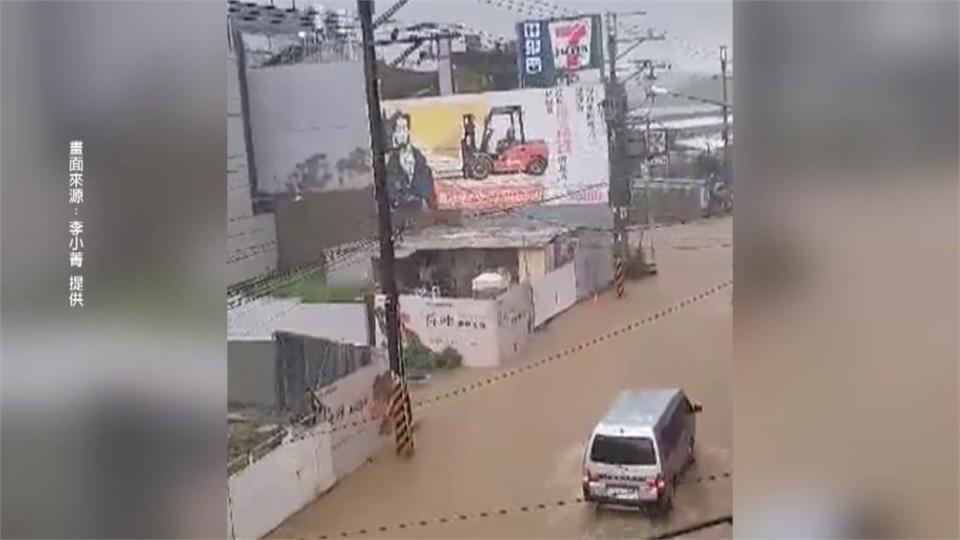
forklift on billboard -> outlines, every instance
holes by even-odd
[[[483,130],[479,147],[476,140],[476,126],[474,114],[463,114],[463,136],[461,143],[462,170],[465,178],[483,180],[491,174],[513,174],[522,172],[538,176],[545,173],[549,160],[549,151],[545,140],[526,140],[522,107],[516,105],[492,107],[484,119]],[[491,120],[500,116],[509,118],[509,125],[503,138],[497,142],[493,149],[490,148],[494,133]]]

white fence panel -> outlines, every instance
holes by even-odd
[[[531,281],[533,292],[534,318],[534,326],[538,327],[556,315],[573,305],[577,299],[577,293],[574,263],[571,262],[540,277]]]
[[[253,539],[262,537],[279,525],[289,516],[333,486],[336,480],[331,454],[329,433],[315,433],[305,438],[279,447],[230,478],[228,482],[230,513],[229,512],[230,538]],[[318,432],[329,428],[328,424],[318,425]]]

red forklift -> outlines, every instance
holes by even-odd
[[[463,137],[461,141],[462,170],[465,178],[483,180],[491,174],[513,174],[522,172],[527,174],[539,176],[544,174],[548,166],[549,152],[546,142],[542,140],[526,140],[524,127],[523,110],[519,105],[492,107],[484,119],[483,132],[478,148],[475,133],[475,118],[473,114],[463,114]],[[490,149],[493,136],[492,119],[496,116],[504,116],[509,118],[509,126],[501,139]]]

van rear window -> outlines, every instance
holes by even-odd
[[[594,439],[590,454],[590,460],[597,463],[621,465],[656,465],[656,457],[653,442],[649,437],[616,437],[597,435]]]

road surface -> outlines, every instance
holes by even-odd
[[[732,432],[732,286],[732,220],[725,217],[657,230],[658,275],[628,284],[626,298],[618,300],[612,292],[582,303],[563,314],[531,338],[519,357],[497,370],[463,369],[436,379],[413,395],[415,404],[498,374],[508,374],[496,381],[414,408],[420,425],[416,433],[416,456],[406,462],[394,456],[389,445],[373,460],[281,524],[270,536],[281,538],[358,537],[383,538],[573,538],[640,537],[654,535],[732,512],[731,448]],[[586,437],[617,392],[627,387],[682,387],[705,407],[698,419],[697,462],[678,489],[674,511],[665,519],[655,519],[636,512],[594,508],[576,500],[581,494],[581,463]],[[638,320],[646,322],[598,343],[529,369],[516,370]],[[691,533],[690,538],[723,538],[732,535],[729,525]],[[713,293],[697,298],[705,290]]]

